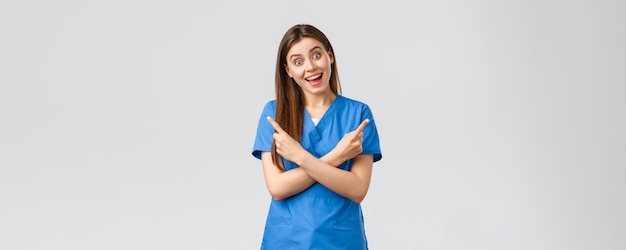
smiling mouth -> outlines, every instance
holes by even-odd
[[[305,78],[305,80],[310,81],[315,80],[319,78],[321,78],[322,74],[321,73],[307,78]]]

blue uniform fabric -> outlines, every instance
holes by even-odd
[[[303,192],[279,201],[272,199],[266,221],[261,249],[273,250],[296,249],[321,249],[325,250],[344,249],[368,249],[364,226],[364,222],[360,204],[344,197],[325,187],[319,183],[315,183]],[[359,101],[338,95],[315,127],[308,113],[304,112],[304,126],[301,144],[305,149],[318,158],[323,156],[332,150],[345,134],[357,128],[362,121],[369,118],[370,122],[364,129],[363,148],[362,154],[372,154],[374,162],[379,161],[382,157],[376,124],[369,106]],[[267,120],[266,116],[275,117],[275,101],[271,100],[266,104],[260,117],[252,153],[254,157],[261,159],[261,153],[271,151],[274,129]],[[287,171],[299,167],[295,164],[283,159],[284,166]],[[343,163],[339,168],[350,172],[352,165],[352,159]]]

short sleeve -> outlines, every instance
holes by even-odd
[[[364,105],[362,109],[362,116],[361,120],[369,119],[369,124],[365,127],[363,131],[364,135],[362,144],[363,150],[361,154],[373,154],[373,161],[376,162],[382,159],[382,154],[380,144],[379,136],[377,131],[376,122],[374,118],[373,114],[368,105]]]
[[[258,159],[261,159],[261,153],[271,151],[273,140],[274,129],[271,125],[267,120],[267,115],[275,119],[275,101],[268,101],[264,107],[259,118],[256,134],[252,151],[252,155]]]

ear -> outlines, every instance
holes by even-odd
[[[328,54],[330,62],[330,64],[334,64],[334,55],[332,51],[333,50],[328,50]]]

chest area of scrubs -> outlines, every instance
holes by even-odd
[[[301,145],[310,153],[316,157],[320,158],[332,151],[342,138],[346,134],[352,130],[358,125],[347,124],[334,114],[327,114],[322,118],[317,121],[305,114],[304,121],[304,126],[302,136]],[[339,168],[349,170],[349,164],[345,164]]]

